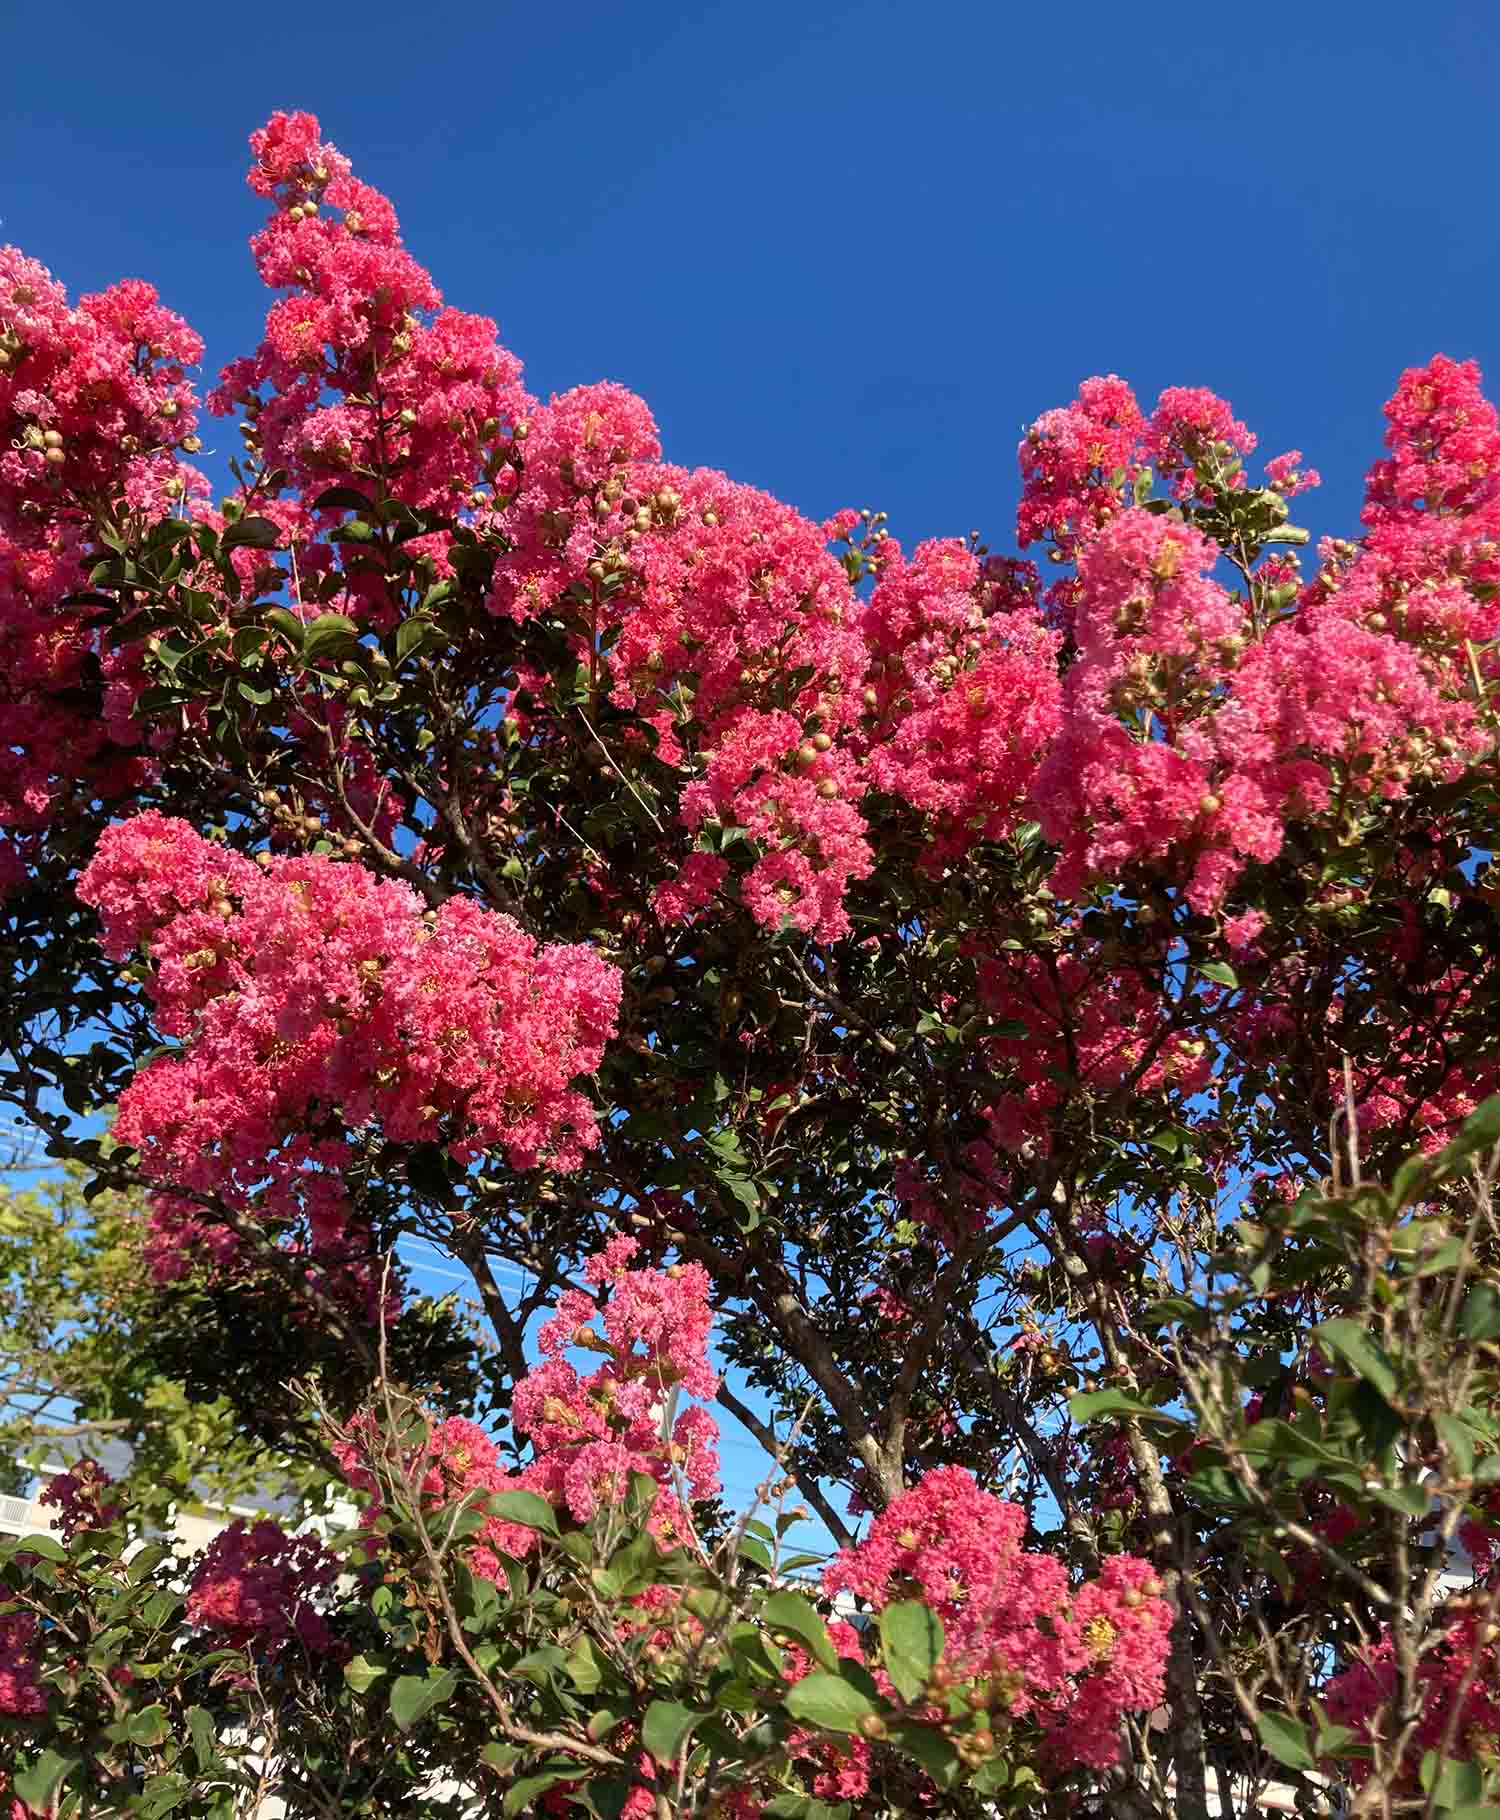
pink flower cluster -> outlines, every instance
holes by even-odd
[[[1439,354],[1426,367],[1407,369],[1386,408],[1388,456],[1373,467],[1368,479],[1364,520],[1372,529],[1385,523],[1456,514],[1467,515],[1490,505],[1500,494],[1500,424],[1495,409],[1483,395],[1477,362],[1458,362]]]
[[[98,610],[61,604],[88,584],[89,532],[100,511],[137,525],[168,514],[207,485],[177,452],[194,446],[196,400],[184,372],[201,358],[202,342],[139,281],[126,281],[71,305],[50,272],[12,247],[0,247],[0,721],[0,829],[14,830],[19,847],[0,844],[0,892],[17,882],[34,837],[70,797],[122,793],[139,784],[147,769],[128,721],[130,659],[102,637]],[[124,690],[122,709],[103,718],[85,704],[95,669]]]
[[[285,469],[292,494],[271,502],[271,515],[306,548],[299,564],[304,580],[332,565],[333,549],[317,535],[336,515],[318,513],[311,502],[332,484],[372,492],[375,475],[387,491],[411,506],[457,511],[484,476],[489,453],[530,408],[516,358],[498,344],[494,322],[445,307],[429,275],[402,245],[396,214],[387,198],[352,176],[348,160],[323,141],[314,115],[278,113],[250,139],[255,161],[248,178],[254,192],[275,202],[277,212],[251,243],[258,270],[268,288],[291,293],[271,305],[260,349],[226,368],[209,404],[219,415],[243,408],[253,425],[252,441],[266,467]],[[365,605],[378,618],[390,608],[378,575],[364,578]]]
[[[33,1613],[16,1611],[0,1615],[0,1713],[30,1718],[44,1713],[47,1708],[47,1697],[38,1680],[39,1662],[35,1653],[37,1620]]]
[[[699,1403],[690,1404],[663,1430],[678,1388],[697,1399],[712,1399],[719,1381],[706,1356],[712,1321],[708,1274],[695,1262],[660,1268],[631,1268],[640,1241],[624,1235],[615,1237],[584,1268],[595,1293],[567,1289],[537,1339],[544,1361],[515,1387],[512,1411],[516,1431],[530,1439],[536,1458],[523,1470],[521,1480],[582,1522],[623,1497],[635,1472],[655,1478],[661,1486],[647,1525],[665,1546],[692,1541],[694,1530],[688,1506],[718,1492],[717,1423]],[[564,1355],[576,1346],[605,1353],[604,1363],[582,1377]],[[590,1325],[602,1313],[603,1335]]]
[[[1401,1792],[1417,1792],[1419,1767],[1426,1752],[1437,1751],[1461,1762],[1500,1755],[1500,1646],[1482,1612],[1463,1600],[1437,1613],[1438,1636],[1432,1648],[1423,1648],[1416,1667],[1421,1717],[1402,1768]],[[1389,1733],[1395,1707],[1400,1698],[1400,1675],[1391,1639],[1384,1635],[1364,1655],[1332,1680],[1322,1696],[1331,1723],[1348,1727],[1367,1743]],[[1358,1786],[1367,1779],[1373,1766],[1371,1758],[1355,1758],[1338,1766]]]
[[[733,878],[712,834],[735,827],[749,863],[737,888],[756,920],[774,927],[784,918],[826,941],[845,932],[844,892],[871,867],[855,759],[844,735],[859,722],[865,651],[849,577],[825,547],[825,531],[769,496],[710,471],[688,471],[662,463],[655,425],[644,403],[614,384],[580,387],[535,410],[481,525],[505,540],[489,599],[492,612],[522,620],[569,605],[579,662],[593,664],[594,634],[615,627],[598,683],[650,726],[656,758],[680,772],[679,822],[691,842],[688,871],[658,893],[657,911],[669,920],[692,916]]]
[[[335,1646],[332,1634],[315,1601],[336,1583],[341,1564],[313,1535],[290,1536],[273,1521],[237,1519],[212,1540],[193,1570],[185,1609],[189,1623],[220,1633],[231,1647],[274,1656],[295,1640],[312,1653],[326,1653]]]
[[[1233,415],[1229,405],[1206,388],[1174,387],[1165,389],[1145,431],[1144,451],[1162,476],[1170,481],[1176,498],[1187,499],[1199,492],[1208,477],[1201,479],[1198,470],[1217,444],[1227,446],[1231,461],[1237,455],[1252,452],[1257,440]],[[1231,484],[1236,488],[1244,486],[1243,468],[1235,470]]]
[[[537,1338],[543,1361],[516,1385],[512,1405],[514,1432],[531,1443],[533,1458],[515,1473],[502,1467],[494,1442],[472,1422],[456,1417],[434,1424],[420,1449],[401,1464],[435,1508],[451,1505],[474,1495],[521,1489],[537,1492],[579,1524],[625,1500],[635,1473],[656,1480],[659,1488],[646,1525],[665,1550],[696,1542],[689,1505],[718,1492],[717,1425],[701,1404],[691,1404],[666,1425],[678,1388],[697,1398],[712,1398],[719,1383],[706,1355],[712,1321],[709,1278],[699,1264],[630,1268],[640,1242],[619,1235],[584,1266],[595,1291],[565,1290]],[[535,1546],[535,1532],[487,1513],[465,1554],[473,1571],[492,1579],[503,1579],[502,1556],[521,1558]],[[373,1460],[380,1438],[368,1414],[337,1452],[350,1483],[376,1497],[363,1519],[368,1526],[378,1514],[382,1498]],[[606,1354],[603,1365],[582,1377],[564,1355],[577,1347]],[[602,1316],[602,1334],[591,1324]]]
[[[100,912],[104,949],[117,960],[139,950],[151,965],[147,986],[159,1024],[183,1049],[142,1069],[121,1098],[117,1133],[141,1150],[147,1169],[169,1184],[219,1194],[265,1218],[306,1218],[314,1251],[337,1256],[347,1215],[339,1174],[349,1155],[344,1133],[375,1125],[393,1142],[445,1141],[460,1161],[501,1150],[514,1168],[574,1168],[598,1135],[593,1108],[573,1082],[595,1069],[616,1022],[620,975],[588,946],[538,946],[510,920],[457,897],[430,913],[407,885],[316,856],[270,859],[262,866],[196,835],[186,824],[149,812],[107,830],[79,883],[79,896]],[[157,1220],[182,1219],[162,1197]]]
[[[1079,653],[1064,682],[1060,731],[1043,764],[1033,793],[1044,831],[1061,849],[1053,888],[1073,896],[1103,881],[1175,886],[1198,912],[1216,911],[1248,862],[1275,859],[1290,823],[1328,817],[1348,827],[1381,804],[1405,798],[1415,779],[1450,782],[1487,747],[1477,713],[1470,648],[1500,634],[1495,588],[1500,548],[1500,497],[1481,471],[1500,445],[1493,411],[1477,393],[1478,372],[1440,359],[1405,376],[1390,408],[1392,457],[1370,475],[1367,544],[1351,555],[1334,552],[1291,618],[1270,607],[1296,575],[1283,558],[1266,559],[1250,597],[1229,595],[1211,576],[1220,551],[1188,521],[1127,504],[1089,505],[1087,536],[1069,534],[1059,549],[1079,563],[1067,600]],[[1152,419],[1141,443],[1191,502],[1204,490],[1190,456],[1212,441],[1247,451],[1253,440],[1211,394],[1171,391]],[[1313,482],[1295,452],[1272,463],[1271,484],[1287,494]],[[1075,523],[1078,500],[1070,494],[1068,510],[1044,527]]]
[[[1063,555],[1070,555],[1119,509],[1122,495],[1134,480],[1140,464],[1139,443],[1146,424],[1131,388],[1116,375],[1085,380],[1073,404],[1043,413],[1030,428],[1017,451],[1024,491],[1016,525],[1022,549],[1045,537]]]
[[[1035,791],[1044,833],[1061,847],[1053,888],[1074,896],[1093,880],[1191,845],[1197,856],[1187,883],[1188,900],[1201,908],[1218,900],[1237,848],[1267,857],[1270,832],[1247,820],[1235,796],[1216,789],[1214,755],[1185,751],[1181,732],[1214,703],[1244,630],[1244,612],[1208,575],[1220,555],[1216,546],[1187,524],[1132,508],[1116,517],[1094,537],[1080,561],[1075,626],[1079,657],[1065,677],[1061,731],[1042,766]]]
[[[277,115],[253,140],[252,188],[277,204],[254,249],[263,278],[279,291],[259,353],[227,371],[214,408],[246,410],[262,458],[290,478],[264,507],[298,543],[300,586],[339,563],[330,514],[309,503],[329,480],[463,516],[495,558],[488,606],[507,619],[560,619],[594,694],[642,717],[625,739],[674,778],[664,803],[680,845],[653,902],[664,921],[691,920],[736,899],[765,927],[789,922],[826,942],[848,933],[848,888],[870,872],[872,792],[920,815],[933,867],[1035,815],[1062,850],[1054,887],[1071,895],[1123,877],[1180,887],[1194,910],[1217,911],[1247,864],[1276,857],[1289,823],[1401,798],[1414,775],[1451,779],[1479,744],[1464,645],[1492,637],[1500,615],[1469,592],[1495,566],[1500,540],[1451,530],[1488,506],[1496,488],[1483,478],[1496,429],[1472,368],[1441,361],[1405,379],[1390,409],[1392,457],[1371,476],[1371,543],[1352,566],[1309,589],[1294,620],[1267,605],[1295,592],[1295,566],[1269,557],[1243,600],[1213,579],[1220,551],[1191,521],[1220,492],[1242,492],[1253,437],[1223,400],[1203,388],[1169,387],[1148,418],[1118,377],[1088,380],[1073,405],[1040,417],[1022,444],[1021,541],[1051,540],[1053,558],[1079,567],[1051,590],[1052,617],[1077,636],[1078,657],[1063,680],[1030,565],[981,562],[964,544],[932,542],[907,559],[889,539],[840,564],[825,543],[852,535],[851,513],[822,526],[721,474],[666,465],[648,407],[618,384],[587,385],[537,405],[488,321],[443,309],[431,279],[402,246],[391,204],[357,180],[309,114]],[[593,727],[522,668],[508,710],[528,738],[573,743],[580,761],[598,758]],[[349,610],[382,629],[397,613],[376,548],[343,572]],[[1267,486],[1287,499],[1317,479],[1295,450],[1269,464]],[[1170,517],[1137,506],[1155,468],[1179,502]],[[441,574],[451,570],[446,533],[418,540]],[[852,585],[863,563],[878,579],[867,602]]]
[[[849,530],[851,514],[820,528],[768,496],[713,472],[666,465],[645,403],[615,384],[587,385],[537,406],[521,391],[519,363],[495,343],[493,324],[442,310],[431,280],[402,247],[390,203],[354,179],[311,115],[277,115],[253,140],[252,187],[278,204],[254,251],[264,280],[293,294],[273,306],[260,352],[226,371],[213,408],[246,410],[265,464],[286,470],[292,492],[263,506],[297,541],[303,585],[337,560],[323,534],[333,520],[306,505],[330,481],[369,491],[375,479],[406,502],[472,514],[473,527],[497,550],[489,605],[517,621],[563,612],[600,691],[644,717],[657,759],[679,773],[676,812],[687,849],[654,900],[665,921],[697,917],[719,896],[735,896],[766,927],[789,921],[825,942],[847,933],[846,892],[872,865],[863,802],[872,787],[910,803],[928,822],[934,860],[1012,829],[1058,712],[1055,653],[1021,564],[986,572],[956,546],[931,545],[906,566],[893,543],[882,551],[882,585],[867,610],[825,540]],[[545,709],[546,679],[520,674],[511,713],[530,735],[592,743],[581,722]],[[374,553],[362,548],[358,570],[346,576],[350,610],[383,627],[394,612]],[[1113,395],[1093,399],[1096,441]],[[448,562],[443,538],[424,540],[441,571]]]
[[[121,1514],[121,1505],[106,1501],[105,1495],[114,1481],[94,1460],[86,1458],[79,1461],[66,1473],[53,1476],[39,1500],[60,1510],[58,1524],[66,1541],[71,1541],[78,1533],[107,1527]]]
[[[411,1475],[424,1502],[439,1510],[471,1498],[483,1519],[464,1552],[470,1570],[491,1581],[504,1582],[503,1557],[520,1559],[536,1545],[535,1531],[494,1516],[485,1508],[484,1495],[523,1488],[523,1479],[502,1467],[495,1444],[482,1428],[466,1418],[454,1417],[432,1424],[421,1447],[402,1461],[403,1470]],[[365,1528],[373,1527],[383,1507],[383,1494],[373,1466],[380,1439],[373,1416],[364,1412],[352,1425],[350,1437],[333,1449],[350,1486],[373,1495],[360,1520]]]
[[[1023,1510],[981,1490],[968,1472],[955,1466],[935,1469],[876,1517],[865,1540],[840,1554],[824,1573],[825,1593],[851,1592],[878,1611],[890,1602],[918,1596],[941,1617],[947,1638],[943,1662],[956,1679],[987,1677],[1000,1682],[1013,1717],[1029,1719],[1043,1729],[1048,1755],[1059,1766],[1106,1767],[1117,1759],[1119,1723],[1126,1712],[1147,1712],[1161,1701],[1172,1614],[1149,1562],[1124,1554],[1106,1559],[1098,1578],[1074,1588],[1060,1559],[1021,1549],[1027,1522]]]
[[[925,863],[940,868],[976,842],[1003,839],[1023,820],[1040,756],[1054,740],[1061,715],[1056,636],[1041,622],[1035,573],[1029,564],[982,563],[967,546],[951,539],[921,544],[908,562],[892,542],[883,547],[879,579],[860,621],[869,654],[870,679],[864,698],[876,723],[869,736],[868,779],[876,788],[906,802],[926,818],[930,843]]]

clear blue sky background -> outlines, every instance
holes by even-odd
[[[635,388],[654,406],[670,458],[721,467],[820,516],[846,504],[884,507],[903,540],[981,527],[995,548],[1009,547],[1020,428],[1094,372],[1120,371],[1148,402],[1165,384],[1205,384],[1229,397],[1270,455],[1298,445],[1326,479],[1300,515],[1318,530],[1350,530],[1396,374],[1438,350],[1481,359],[1500,392],[1500,250],[1495,193],[1500,11],[1494,0],[1178,6],[807,0],[539,4],[204,7],[147,14],[101,0],[0,0],[6,95],[0,111],[0,236],[44,260],[73,292],[143,275],[206,336],[210,371],[255,343],[266,304],[244,246],[262,211],[243,184],[246,134],[276,107],[313,109],[361,176],[394,196],[408,243],[456,305],[494,315],[539,393],[606,376]],[[731,1448],[731,1490],[753,1483],[754,1457]]]
[[[148,14],[102,0],[0,0],[6,79],[0,118],[0,230],[78,288],[143,274],[206,335],[211,366],[253,345],[266,297],[251,280],[244,244],[259,208],[242,184],[245,134],[275,107],[310,107],[362,175],[395,196],[408,242],[455,304],[495,315],[538,392],[604,376],[637,388],[656,409],[671,457],[721,467],[820,515],[847,503],[882,505],[904,538],[981,527],[998,543],[1009,534],[1018,429],[1093,372],[1120,371],[1146,396],[1171,383],[1208,384],[1231,399],[1270,455],[1297,444],[1325,474],[1319,527],[1342,528],[1380,433],[1379,407],[1400,369],[1439,350],[1481,358],[1500,385],[1495,118],[1500,79],[1500,9],[1493,0],[1171,6],[810,0],[405,4],[195,8]]]

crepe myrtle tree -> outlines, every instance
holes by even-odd
[[[54,1487],[61,1531],[12,1546],[0,1567],[0,1740],[16,1814],[250,1815],[272,1794],[295,1816],[561,1814],[836,1820],[904,1814],[1253,1815],[1274,1783],[1304,1813],[1500,1815],[1500,1514],[1496,754],[1500,616],[1500,427],[1474,366],[1439,357],[1399,378],[1356,536],[1307,545],[1289,502],[1318,479],[1296,450],[1253,468],[1254,436],[1212,392],[1174,387],[1149,412],[1112,376],[1038,418],[1021,441],[1020,559],[962,537],[902,547],[869,510],[815,524],[764,492],[665,460],[646,404],[610,382],[537,401],[490,320],[447,307],[375,192],[306,114],[277,114],[251,138],[266,335],[199,403],[200,339],[137,280],[76,300],[21,251],[0,251],[0,872],[7,943],[0,1095],[132,1218],[165,1376],[358,1502],[352,1536],[240,1522],[194,1558],[149,1535],[149,1505],[83,1461]],[[400,1235],[417,1235],[472,1275],[489,1327],[482,1353],[403,1279]],[[757,1508],[724,1506],[715,1449],[726,1417],[767,1450]],[[232,418],[243,444],[218,503],[191,458]],[[825,1564],[788,1539],[808,1507],[833,1541]]]

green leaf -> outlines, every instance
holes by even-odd
[[[24,1553],[38,1556],[49,1561],[61,1562],[68,1558],[67,1553],[62,1544],[54,1537],[37,1534],[19,1538],[18,1541],[24,1543]]]
[[[1197,964],[1196,971],[1205,978],[1233,990],[1238,989],[1239,985],[1237,973],[1228,963],[1221,961],[1209,961]]]
[[[1320,1350],[1333,1355],[1372,1385],[1387,1399],[1395,1399],[1398,1392],[1398,1379],[1387,1355],[1362,1324],[1352,1319],[1341,1317],[1323,1323],[1314,1329],[1310,1337]]]
[[[1448,1174],[1478,1151],[1490,1148],[1500,1142],[1500,1095],[1495,1095],[1484,1101],[1462,1124],[1457,1135],[1432,1162],[1435,1174]]]
[[[1142,1310],[1142,1319],[1150,1323],[1165,1325],[1175,1322],[1195,1322],[1207,1312],[1202,1304],[1190,1298],[1181,1296],[1167,1296],[1151,1302]]]
[[[50,1807],[54,1794],[66,1776],[80,1764],[79,1757],[65,1757],[49,1748],[44,1750],[30,1769],[13,1773],[12,1782],[13,1793],[31,1809],[44,1812]]]
[[[593,1777],[578,1794],[570,1797],[576,1806],[586,1803],[586,1811],[594,1816],[596,1820],[622,1820],[623,1812],[633,1790],[633,1784],[625,1779],[613,1777]]]
[[[367,1656],[362,1654],[353,1658],[343,1669],[345,1681],[356,1694],[364,1694],[382,1676],[389,1672],[387,1665],[371,1661]]]
[[[1427,1155],[1418,1154],[1405,1160],[1393,1176],[1390,1193],[1394,1206],[1399,1209],[1405,1206],[1411,1199],[1417,1198],[1416,1189],[1425,1184],[1435,1160]]]
[[[1479,1282],[1471,1288],[1465,1298],[1460,1317],[1460,1327],[1466,1338],[1477,1341],[1486,1341],[1500,1335],[1500,1294],[1489,1282]]]
[[[1297,1770],[1309,1771],[1316,1769],[1316,1760],[1309,1745],[1306,1725],[1285,1715],[1273,1713],[1262,1713],[1258,1720],[1258,1729],[1262,1745],[1272,1757],[1285,1766]]]
[[[234,632],[231,641],[231,649],[236,660],[240,661],[259,652],[269,640],[270,631],[267,625],[252,624],[241,627]]]
[[[148,1747],[163,1743],[170,1733],[165,1707],[159,1703],[153,1704],[130,1716],[127,1727],[129,1740],[133,1743]]]
[[[760,1209],[760,1194],[753,1181],[739,1173],[726,1168],[716,1168],[713,1173],[720,1186],[752,1216],[758,1216]]]
[[[846,1734],[858,1734],[861,1720],[877,1712],[876,1704],[865,1694],[840,1675],[818,1668],[790,1687],[785,1698],[786,1709],[792,1717],[802,1723]]]
[[[470,1634],[482,1634],[491,1627],[501,1608],[501,1595],[499,1586],[488,1578],[463,1569],[461,1573],[461,1583],[464,1596],[465,1615],[463,1629]]]
[[[1196,1495],[1210,1502],[1236,1507],[1248,1506],[1252,1501],[1246,1486],[1224,1465],[1208,1465],[1191,1474],[1187,1482]]]
[[[911,1721],[894,1723],[889,1726],[888,1737],[891,1744],[916,1760],[921,1766],[945,1785],[959,1761],[954,1745],[941,1732]]]
[[[1438,1811],[1449,1810],[1460,1804],[1472,1804],[1481,1800],[1484,1793],[1483,1771],[1477,1762],[1470,1760],[1462,1761],[1442,1757],[1438,1752],[1429,1751],[1424,1754],[1420,1767],[1420,1782]]]
[[[1432,1503],[1431,1495],[1420,1486],[1406,1485],[1393,1488],[1376,1487],[1369,1489],[1368,1495],[1376,1502],[1403,1515],[1415,1517],[1425,1514]]]
[[[518,1814],[532,1802],[535,1797],[548,1791],[561,1781],[577,1778],[582,1765],[575,1765],[570,1768],[544,1772],[513,1782],[504,1795],[502,1813],[506,1820]]]
[[[352,619],[342,613],[329,613],[320,616],[305,626],[302,649],[304,659],[309,662],[317,658],[345,648],[358,639],[358,627]]]
[[[337,485],[324,490],[312,503],[316,510],[346,510],[363,511],[371,505],[369,496],[351,487]]]
[[[684,1743],[694,1727],[706,1716],[673,1702],[654,1700],[648,1707],[643,1721],[641,1737],[644,1748],[659,1764],[667,1765],[676,1761]]]
[[[221,548],[228,549],[244,546],[267,549],[275,548],[281,540],[282,532],[274,522],[262,516],[252,516],[239,519],[234,523],[225,527],[220,539]]]
[[[1463,1422],[1450,1415],[1439,1414],[1434,1416],[1434,1425],[1443,1441],[1461,1477],[1467,1477],[1472,1471],[1475,1457],[1474,1438],[1471,1432]]]
[[[565,1666],[569,1678],[581,1694],[588,1696],[597,1692],[603,1680],[603,1672],[590,1640],[587,1636],[581,1636],[574,1644]]]
[[[150,1777],[145,1781],[142,1791],[142,1804],[139,1811],[144,1820],[159,1820],[179,1806],[187,1796],[189,1784],[184,1776],[171,1772],[163,1772]]]
[[[270,607],[265,614],[265,624],[281,633],[296,649],[301,650],[307,624],[284,607]]]
[[[556,1515],[552,1505],[538,1494],[527,1490],[512,1490],[492,1495],[487,1504],[492,1515],[504,1521],[555,1536],[559,1533]]]
[[[398,664],[422,646],[436,629],[431,621],[415,616],[402,622],[396,633],[396,656]]]
[[[512,1674],[528,1680],[540,1690],[548,1691],[557,1672],[567,1669],[567,1656],[561,1648],[552,1644],[544,1644],[519,1658],[510,1666]]]
[[[199,1770],[207,1770],[217,1758],[217,1729],[211,1715],[203,1708],[195,1705],[187,1709],[186,1716],[193,1743]]]
[[[1413,1274],[1419,1279],[1441,1274],[1452,1270],[1462,1261],[1468,1248],[1468,1242],[1465,1238],[1455,1237],[1444,1242],[1433,1251],[1423,1256],[1416,1265]]]
[[[826,1668],[836,1669],[839,1659],[823,1620],[809,1601],[801,1595],[790,1591],[783,1590],[772,1594],[766,1600],[761,1611],[762,1620],[770,1631],[788,1633],[805,1644],[812,1656]]]
[[[1372,1454],[1378,1456],[1401,1435],[1404,1425],[1401,1417],[1370,1383],[1361,1380],[1346,1407],[1357,1423],[1361,1436]]]
[[[922,1696],[943,1653],[946,1639],[943,1625],[937,1614],[918,1601],[901,1601],[885,1608],[880,1617],[880,1636],[884,1664],[892,1682],[908,1705]]]
[[[1185,1426],[1184,1420],[1116,1389],[1073,1394],[1068,1401],[1073,1421],[1084,1424],[1108,1414],[1124,1414],[1172,1427]]]
[[[422,1677],[411,1675],[399,1677],[393,1685],[390,1697],[390,1712],[399,1729],[408,1731],[427,1713],[450,1697],[458,1683],[459,1675],[457,1669],[449,1669],[438,1674]]]

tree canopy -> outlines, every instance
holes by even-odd
[[[889,1814],[1250,1815],[1278,1782],[1310,1813],[1338,1787],[1362,1814],[1500,1813],[1495,1377],[1500,1318],[1496,879],[1500,424],[1473,366],[1441,357],[1399,376],[1358,528],[1313,542],[1291,511],[1318,478],[1295,450],[1255,467],[1255,437],[1211,391],[1173,386],[1148,412],[1121,378],[1093,378],[1024,433],[1016,557],[969,535],[902,546],[883,512],[849,509],[823,524],[721,473],[670,464],[644,402],[607,381],[538,401],[490,320],[447,306],[376,193],[306,114],[278,114],[251,138],[266,335],[199,400],[200,339],[139,280],[76,300],[23,252],[0,249],[0,881],[10,988],[0,1006],[0,1096],[73,1172],[59,1200],[12,1199],[0,1235],[20,1320],[0,1354],[19,1397],[63,1397],[71,1420],[128,1423],[142,1464],[122,1486],[82,1463],[55,1487],[64,1537],[21,1541],[0,1568],[0,1743],[20,1806],[40,1814],[249,1815],[272,1793],[295,1815],[581,1814],[839,1820]],[[191,1561],[151,1533],[206,1468],[355,1496],[354,1535],[240,1522]],[[407,1283],[396,1240],[417,1235],[473,1277],[484,1331]],[[766,1449],[757,1509],[720,1497],[717,1405]],[[218,501],[193,462],[209,420],[238,425],[232,489]],[[830,1561],[795,1548],[805,1508],[831,1536]]]

